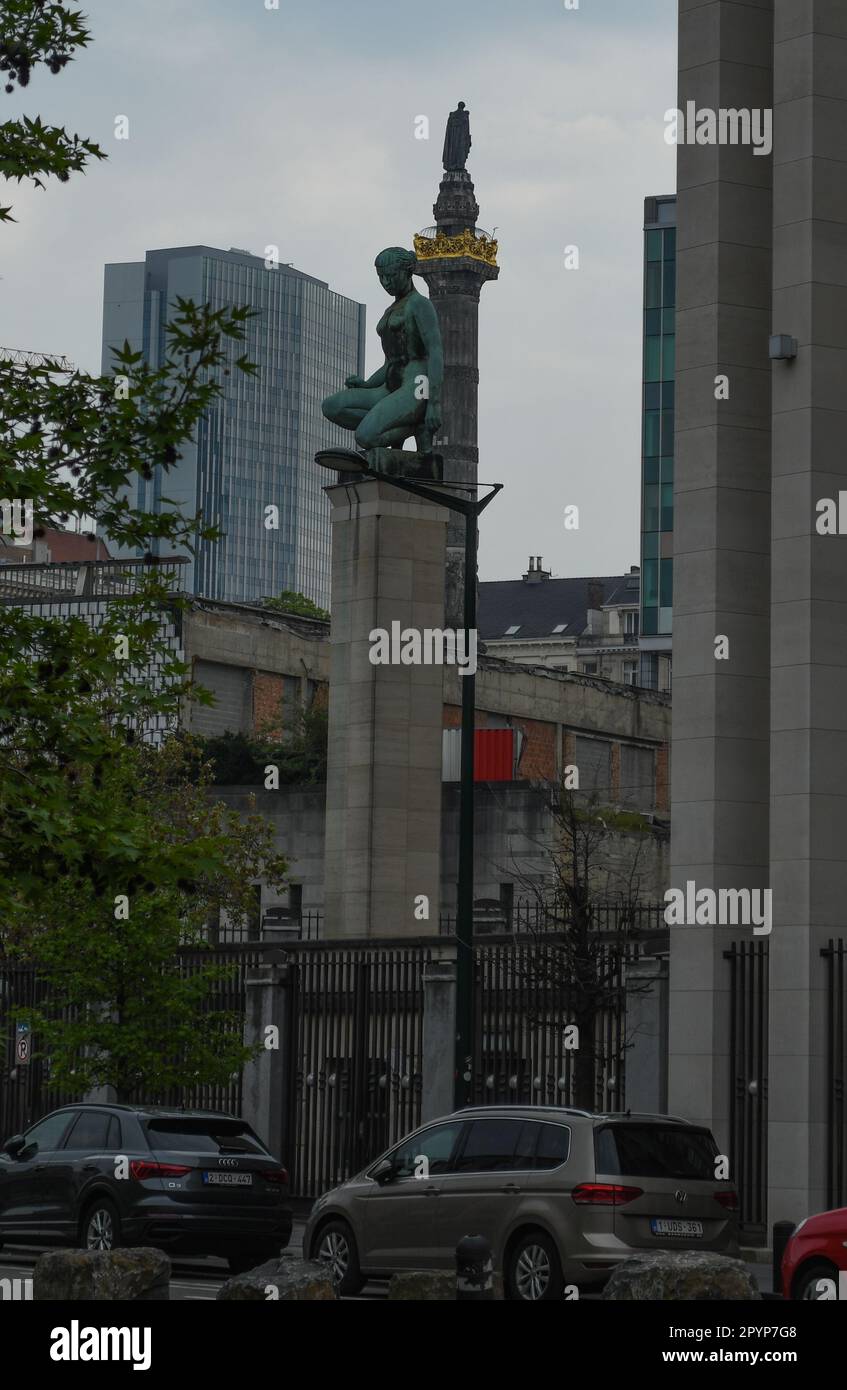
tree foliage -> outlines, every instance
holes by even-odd
[[[240,819],[209,799],[209,776],[184,741],[172,739],[160,751],[145,742],[153,725],[174,727],[190,678],[169,637],[167,620],[180,606],[171,572],[158,558],[217,535],[200,515],[185,515],[167,497],[167,480],[205,413],[221,394],[220,375],[257,370],[242,351],[249,309],[212,309],[177,298],[167,330],[164,361],[153,369],[127,343],[116,353],[112,372],[97,376],[63,368],[58,361],[22,367],[14,360],[0,360],[0,496],[31,507],[35,531],[92,516],[112,544],[145,555],[146,568],[97,567],[110,592],[92,619],[57,617],[34,597],[0,604],[0,948],[33,962],[50,987],[50,1003],[30,1017],[37,1051],[50,1051],[52,1081],[79,1091],[98,1084],[114,1084],[120,1092],[226,1079],[244,1059],[239,1022],[209,1007],[216,971],[201,968],[185,979],[175,960],[179,942],[198,942],[207,913],[222,908],[235,917],[255,902],[251,884],[260,875],[279,885],[285,869],[260,821]],[[58,73],[90,39],[82,17],[66,5],[5,0],[0,5],[0,67],[13,85],[25,86],[39,63]],[[62,180],[100,152],[93,145],[25,117],[0,126],[0,177]],[[164,508],[155,515],[131,504],[138,478],[160,485]]]
[[[286,614],[291,614],[328,622],[330,618],[330,613],[317,605],[310,599],[301,593],[295,591],[285,590],[275,597],[267,597],[263,599],[263,605],[271,610]]]
[[[7,93],[29,86],[32,71],[42,65],[55,75],[62,72],[78,51],[91,42],[85,16],[66,5],[45,0],[2,0],[0,7],[0,77]],[[59,127],[46,125],[37,117],[25,117],[0,123],[0,175],[8,180],[30,181],[34,186],[44,188],[44,177],[55,177],[65,183],[73,172],[83,172],[90,159],[104,159],[105,155],[97,144]],[[13,221],[10,207],[0,207],[0,221]]]
[[[88,769],[76,782],[74,796],[94,829],[100,815],[114,824],[108,852],[96,862],[71,863],[45,884],[37,913],[16,914],[7,943],[19,958],[35,961],[48,998],[38,1009],[17,1010],[31,1023],[39,1052],[50,1057],[50,1085],[78,1091],[101,1085],[114,1086],[121,1101],[142,1093],[148,1098],[172,1087],[200,1081],[224,1084],[253,1053],[241,1043],[242,1019],[213,1005],[212,986],[228,977],[228,966],[199,964],[188,974],[177,957],[181,947],[202,945],[209,920],[223,913],[234,927],[242,926],[255,905],[252,884],[262,875],[277,890],[283,886],[287,864],[274,850],[272,828],[257,815],[240,816],[209,796],[210,772],[191,740],[170,738],[161,749],[132,744],[100,769]]]
[[[268,766],[278,769],[278,785],[312,785],[326,781],[328,721],[328,711],[325,701],[314,701],[310,707],[299,711],[295,725],[285,739],[261,734],[250,735],[232,731],[198,740],[210,764],[214,785],[265,786]]]
[[[544,870],[517,874],[522,889],[535,907],[534,949],[527,954],[522,970],[528,996],[536,1001],[536,1021],[557,1029],[577,1026],[578,1045],[573,1054],[573,1104],[592,1110],[603,1104],[602,1065],[619,1078],[627,1048],[630,1044],[624,1026],[620,1028],[621,1047],[608,1053],[604,1039],[616,1035],[602,1026],[614,1018],[625,1024],[627,996],[645,989],[627,980],[625,962],[632,957],[642,920],[643,890],[642,854],[645,844],[642,825],[621,844],[614,812],[588,800],[562,784],[546,787],[552,824],[552,842],[543,846]]]

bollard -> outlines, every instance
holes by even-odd
[[[457,1282],[456,1300],[494,1300],[493,1268],[493,1261],[490,1243],[482,1235],[465,1236],[456,1247]]]
[[[775,1222],[772,1229],[773,1267],[773,1294],[785,1296],[785,1292],[782,1287],[781,1265],[784,1252],[787,1244],[795,1228],[794,1223],[787,1221]]]

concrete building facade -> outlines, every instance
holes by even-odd
[[[832,1146],[844,1145],[843,1122],[830,1108],[842,1061],[832,1051],[825,951],[844,937],[847,860],[842,842],[847,752],[847,663],[843,538],[819,532],[820,502],[838,498],[847,466],[843,444],[847,383],[847,10],[839,0],[680,0],[679,107],[773,113],[773,150],[750,143],[680,144],[678,154],[677,420],[676,425],[672,875],[676,886],[693,879],[700,887],[772,889],[769,955],[769,1040],[766,1081],[768,1221],[801,1219],[832,1200]],[[733,1032],[731,981],[724,952],[736,950],[744,930],[725,926],[680,928],[671,933],[670,1108],[711,1124],[720,1145],[730,1145],[740,1092],[751,1088],[730,1055]]]

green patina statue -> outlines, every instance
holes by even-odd
[[[387,471],[411,455],[401,450],[406,438],[414,436],[419,460],[432,455],[434,437],[441,427],[441,394],[443,378],[443,351],[438,317],[432,302],[417,291],[412,280],[417,258],[413,252],[394,246],[381,252],[374,262],[381,285],[395,299],[376,327],[385,355],[385,362],[367,381],[353,374],[346,379],[345,388],[322,401],[322,412],[328,420],[355,433],[356,443],[372,467]]]

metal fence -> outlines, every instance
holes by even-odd
[[[766,941],[735,942],[724,954],[730,965],[730,1049],[729,1053],[730,1115],[730,1167],[739,1191],[739,1225],[746,1234],[764,1237],[767,1227],[767,1166],[768,1006],[768,946]]]
[[[639,947],[634,943],[624,949],[600,943],[593,969],[603,1000],[594,1017],[592,1039],[573,1032],[574,997],[568,976],[568,954],[554,942],[524,942],[475,947],[476,988],[474,1100],[478,1103],[513,1103],[555,1105],[583,1105],[600,1110],[625,1108],[625,1057],[626,1051],[625,964],[638,957]],[[588,1058],[593,1095],[577,1095],[576,1058]]]
[[[297,947],[288,952],[291,991],[293,1072],[288,1083],[289,1099],[287,1161],[292,1177],[292,1192],[298,1196],[314,1196],[357,1172],[368,1160],[420,1123],[423,1052],[423,968],[431,953],[429,946],[339,946],[328,942]]]

